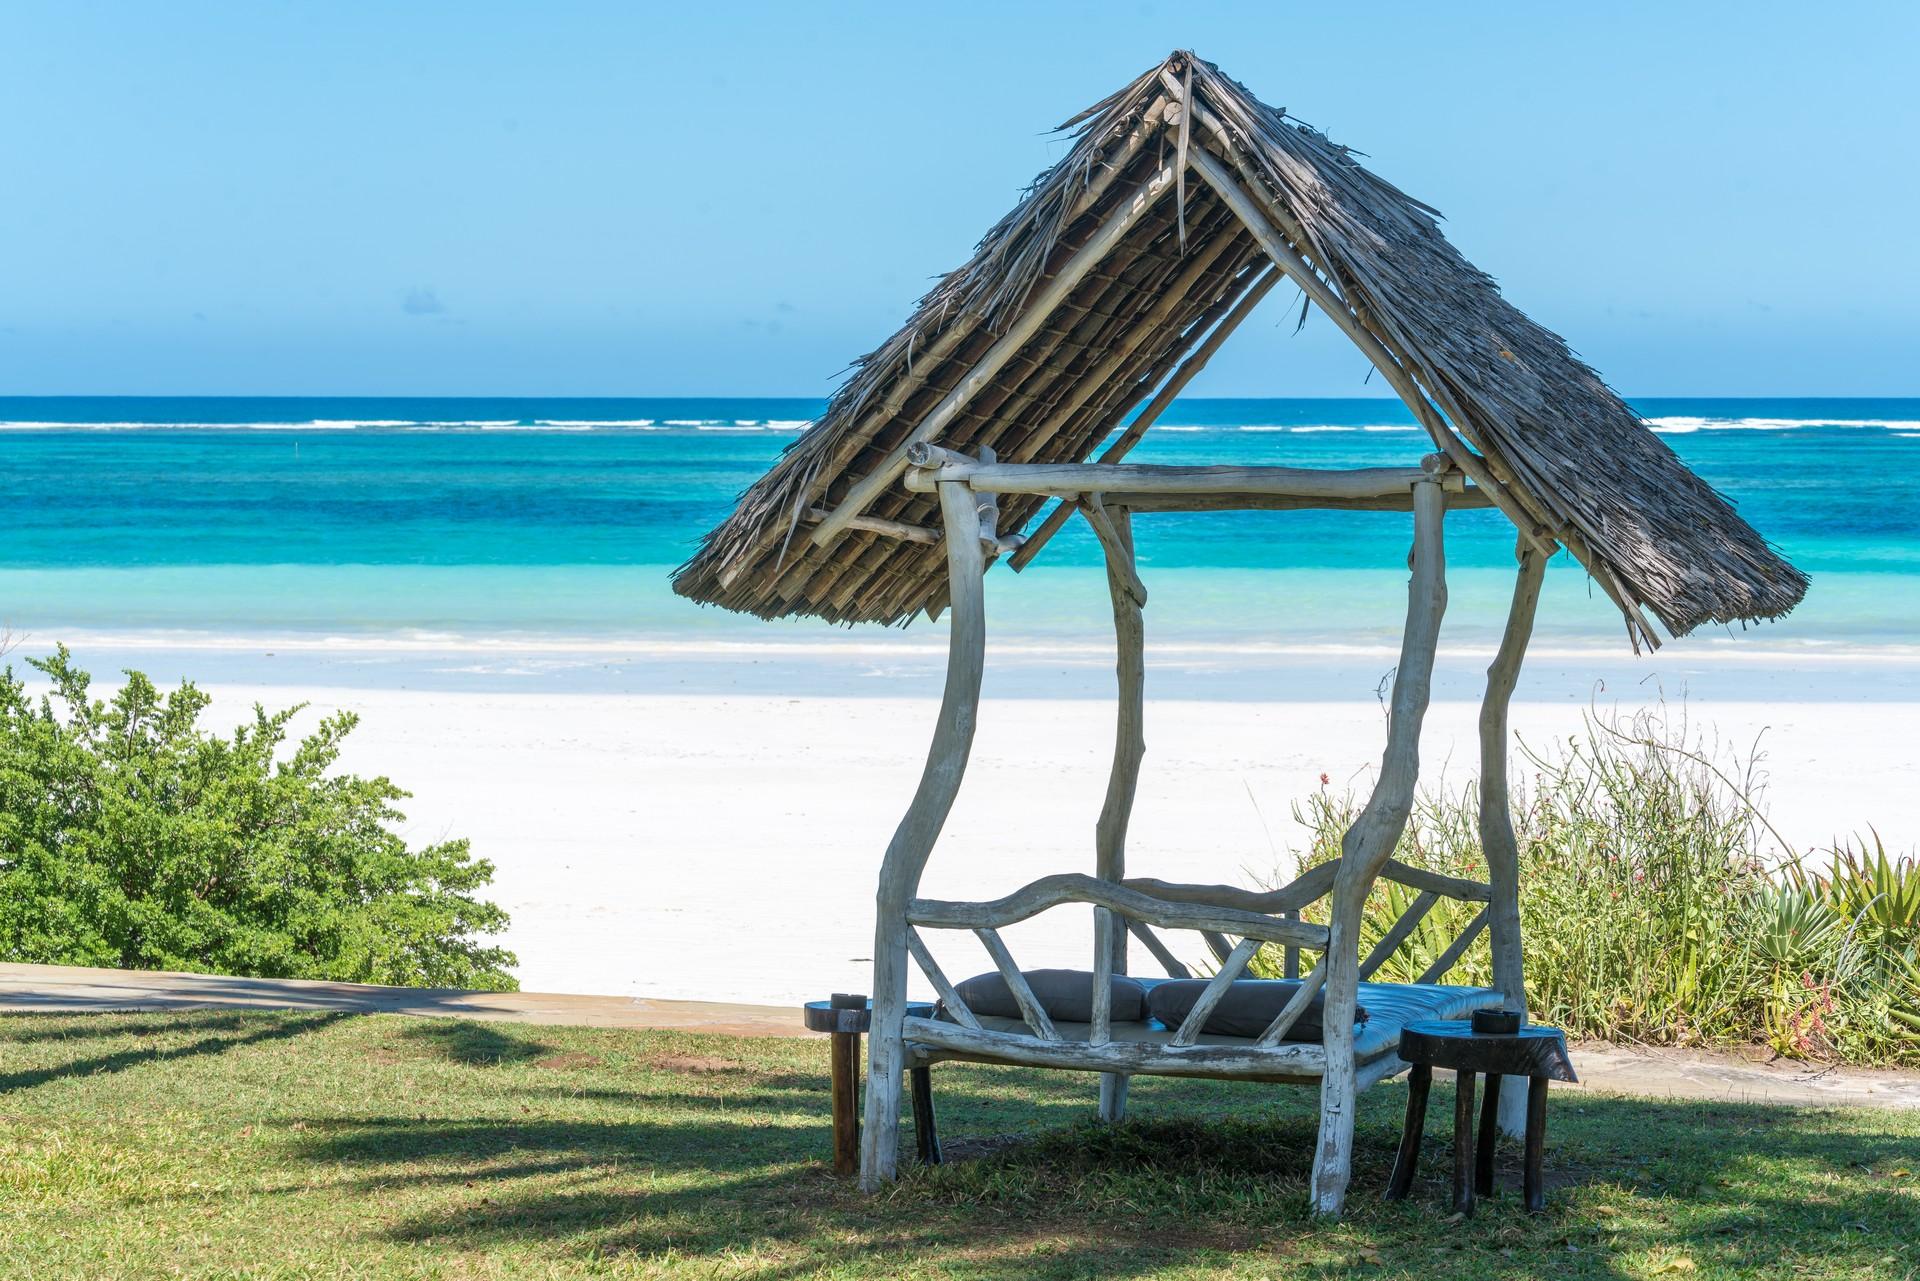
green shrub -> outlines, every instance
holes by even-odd
[[[50,659],[28,661],[53,685],[48,696],[32,700],[10,666],[0,674],[0,960],[510,990],[512,954],[478,941],[505,928],[506,913],[474,895],[491,880],[493,866],[471,857],[466,840],[412,849],[389,826],[403,817],[394,804],[408,795],[387,779],[329,773],[358,718],[345,712],[326,718],[282,760],[277,758],[297,708],[270,714],[256,706],[252,720],[224,739],[198,727],[209,697],[189,683],[162,697],[147,677],[134,671],[110,701],[89,698],[89,680],[62,646]]]
[[[1754,753],[1719,755],[1689,744],[1684,728],[1651,713],[1623,722],[1588,719],[1585,732],[1537,753],[1523,749],[1512,814],[1520,850],[1524,952],[1532,1014],[1584,1037],[1661,1044],[1704,1045],[1765,1044],[1786,1055],[1864,1062],[1920,1061],[1920,873],[1912,859],[1891,859],[1878,841],[1798,854],[1766,822]],[[1477,831],[1477,785],[1421,796],[1395,856],[1404,862],[1475,880],[1487,879]],[[1413,982],[1470,921],[1476,906],[1443,899],[1375,975],[1378,981]],[[1354,797],[1321,788],[1293,811],[1311,833],[1298,870],[1338,856],[1342,835],[1360,808]],[[1384,880],[1373,891],[1360,939],[1363,955],[1411,903],[1414,893]],[[1484,940],[1469,950],[1445,981],[1491,986],[1491,957]]]

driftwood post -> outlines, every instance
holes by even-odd
[[[1479,717],[1480,753],[1479,835],[1487,862],[1490,893],[1489,916],[1494,986],[1503,991],[1507,1008],[1520,1011],[1524,1022],[1527,1005],[1523,965],[1517,842],[1511,820],[1508,780],[1509,706],[1532,631],[1546,560],[1524,537],[1518,547],[1519,568],[1509,615],[1500,646],[1488,670],[1487,687]],[[1526,1100],[1518,1078],[1497,1093],[1499,1130],[1516,1138],[1525,1132]],[[1489,1079],[1490,1093],[1498,1084],[1498,1078]]]
[[[855,1173],[858,1166],[859,1138],[859,1076],[857,1062],[861,1037],[859,1031],[842,1031],[837,1026],[831,1034],[830,1067],[831,1109],[833,1136],[833,1168],[836,1176],[846,1177]],[[863,995],[833,994],[830,1003],[831,1009],[864,1011],[868,1002]]]
[[[984,560],[975,495],[962,483],[948,482],[938,485],[950,582],[950,650],[943,698],[923,774],[915,794],[886,851],[877,891],[872,1023],[869,1032],[869,1065],[861,1159],[861,1188],[871,1191],[896,1177],[903,1068],[903,1036],[908,958],[906,913],[927,858],[943,826],[964,776],[976,725],[984,658]]]
[[[1341,858],[1331,898],[1329,936],[1322,964],[1325,970],[1324,1045],[1326,1065],[1322,1085],[1322,1115],[1312,1186],[1312,1206],[1317,1214],[1339,1215],[1350,1173],[1357,1085],[1353,1045],[1353,1026],[1359,978],[1358,938],[1364,903],[1376,876],[1394,851],[1409,816],[1418,779],[1418,739],[1429,696],[1439,628],[1446,601],[1443,536],[1446,496],[1436,476],[1413,485],[1415,536],[1407,622],[1390,705],[1389,735],[1379,779],[1364,809],[1343,837]]]
[[[1108,789],[1096,826],[1096,876],[1116,884],[1124,878],[1126,837],[1144,751],[1144,646],[1143,601],[1138,598],[1130,513],[1123,508],[1106,510],[1114,542],[1105,546],[1116,639],[1118,704],[1115,747]],[[1117,1073],[1101,1077],[1099,1112],[1102,1121],[1116,1121],[1124,1117],[1129,1079]],[[1127,973],[1127,930],[1111,928],[1101,932],[1109,937],[1111,973]]]

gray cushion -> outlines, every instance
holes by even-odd
[[[1414,1020],[1466,1018],[1474,1009],[1502,1006],[1506,998],[1497,990],[1455,986],[1360,983],[1359,998],[1372,1016],[1354,1029],[1354,1062],[1364,1064],[1395,1056],[1403,1024]],[[1110,1029],[1112,1040],[1153,1045],[1167,1045],[1174,1033],[1155,1020],[1132,1023],[1115,1022]],[[1032,1035],[1019,1018],[980,1017],[986,1030],[1019,1036]],[[1063,1041],[1086,1041],[1091,1033],[1088,1024],[1056,1020],[1056,1027]],[[1201,1045],[1253,1045],[1254,1038],[1202,1034]],[[1322,1066],[1310,1063],[1298,1068],[1304,1075],[1319,1076]],[[1162,980],[1142,978],[1149,989]]]
[[[1090,1022],[1092,1017],[1093,972],[1059,969],[1021,971],[1045,1013],[1055,1021]],[[977,1016],[1021,1018],[1021,1010],[1005,980],[997,971],[972,977],[957,985],[960,996]],[[1114,975],[1110,987],[1110,1018],[1116,1022],[1140,1022],[1146,1018],[1146,986],[1124,975]]]
[[[1206,1034],[1243,1037],[1260,1037],[1301,986],[1295,980],[1238,980],[1230,985],[1228,991],[1209,1016],[1202,1030]],[[1154,985],[1149,997],[1149,1011],[1154,1018],[1173,1030],[1181,1025],[1210,981],[1199,979],[1167,981]],[[1291,1041],[1317,1042],[1323,1040],[1324,995],[1318,992],[1284,1038]],[[1355,1024],[1366,1022],[1369,1016],[1364,1006],[1356,1007]]]

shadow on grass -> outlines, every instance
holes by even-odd
[[[400,1033],[405,1039],[449,1061],[469,1066],[498,1066],[526,1063],[554,1053],[552,1046],[516,1032],[511,1025],[435,1019],[411,1023]]]
[[[51,1026],[27,1027],[30,1023],[47,1023],[49,1014],[28,1009],[0,1011],[0,1041],[18,1044],[45,1042],[65,1043],[93,1039],[170,1036],[186,1031],[234,1031],[258,1022],[257,1011],[172,1011],[153,1013],[149,1022],[129,1022],[125,1018],[87,1021],[65,1020]]]
[[[1841,1115],[1730,1105],[1578,1098],[1556,1101],[1549,1158],[1557,1186],[1545,1216],[1520,1214],[1510,1149],[1503,1154],[1509,1189],[1464,1227],[1447,1219],[1450,1135],[1430,1133],[1413,1201],[1380,1202],[1396,1144],[1401,1091],[1379,1090],[1360,1115],[1347,1223],[1333,1227],[1309,1222],[1305,1202],[1317,1125],[1316,1093],[1178,1082],[1136,1082],[1136,1119],[1116,1128],[1092,1123],[1086,1082],[1041,1073],[967,1067],[935,1074],[943,1129],[951,1150],[984,1154],[932,1170],[912,1167],[900,1183],[871,1199],[828,1174],[825,1076],[742,1083],[722,1093],[684,1093],[657,1077],[635,1090],[507,1090],[502,1102],[570,1096],[630,1109],[631,1119],[430,1122],[404,1117],[311,1121],[295,1155],[338,1172],[348,1188],[471,1187],[380,1231],[389,1241],[465,1250],[532,1243],[587,1255],[750,1257],[754,1276],[809,1275],[855,1247],[882,1274],[886,1259],[941,1261],[981,1274],[1136,1276],[1245,1249],[1379,1250],[1435,1275],[1515,1275],[1515,1268],[1564,1278],[1624,1276],[1623,1252],[1696,1252],[1731,1270],[1778,1267],[1784,1246],[1865,1261],[1901,1244],[1915,1211],[1903,1192],[1863,1186],[1860,1168],[1914,1163],[1914,1138],[1849,1131]]]
[[[261,1028],[259,1014],[237,1021],[231,1016],[211,1015],[201,1019],[183,1015],[131,1035],[178,1035],[183,1029],[189,1033],[233,1031],[234,1035],[209,1035],[182,1045],[154,1045],[77,1059],[55,1065],[0,1074],[0,1096],[42,1085],[59,1079],[116,1073],[153,1064],[221,1054],[238,1048],[289,1039],[311,1033],[349,1016],[344,1013],[324,1013],[280,1018]],[[106,1035],[129,1035],[128,1026],[123,1024]],[[239,1031],[250,1026],[256,1030]]]
[[[531,1244],[597,1258],[736,1256],[742,1275],[767,1278],[817,1275],[824,1266],[862,1260],[873,1275],[905,1275],[911,1268],[883,1262],[963,1256],[989,1276],[996,1259],[1024,1259],[1042,1237],[1071,1251],[1077,1266],[1104,1259],[1096,1275],[1120,1277],[1151,1271],[1175,1254],[1130,1243],[1116,1248],[1095,1225],[957,1215],[914,1205],[867,1200],[811,1156],[789,1150],[770,1160],[751,1125],[688,1119],[667,1124],[548,1124],[421,1127],[395,1117],[312,1137],[306,1154],[318,1163],[366,1170],[351,1183],[356,1191],[390,1191],[397,1186],[472,1189],[465,1199],[406,1219],[380,1232],[391,1243],[471,1252]]]

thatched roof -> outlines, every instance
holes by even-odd
[[[946,602],[942,548],[851,528],[816,546],[807,520],[837,503],[896,449],[1123,202],[1131,201],[1184,142],[1232,163],[1285,238],[1430,399],[1438,435],[1451,426],[1504,484],[1510,505],[1575,552],[1626,611],[1632,635],[1642,606],[1677,636],[1702,623],[1777,618],[1801,600],[1808,582],[1679,459],[1560,338],[1528,319],[1442,237],[1434,211],[1362,168],[1344,148],[1260,102],[1210,64],[1180,53],[1061,127],[1077,129],[1075,145],[984,238],[972,259],[938,283],[899,332],[860,362],[826,409],[674,575],[681,595],[770,618],[804,613],[836,621],[902,622]],[[1140,406],[1266,271],[1267,259],[1254,235],[1209,186],[1186,174],[1178,196],[1158,200],[936,439],[964,452],[989,444],[1004,462],[1082,462]],[[867,516],[938,527],[937,500],[893,482],[866,510]],[[1001,508],[1002,533],[1026,529],[1044,500],[1009,496]],[[1191,137],[1159,127],[1169,100],[1185,92],[1201,110],[1185,112]],[[1190,124],[1209,112],[1231,145]]]

